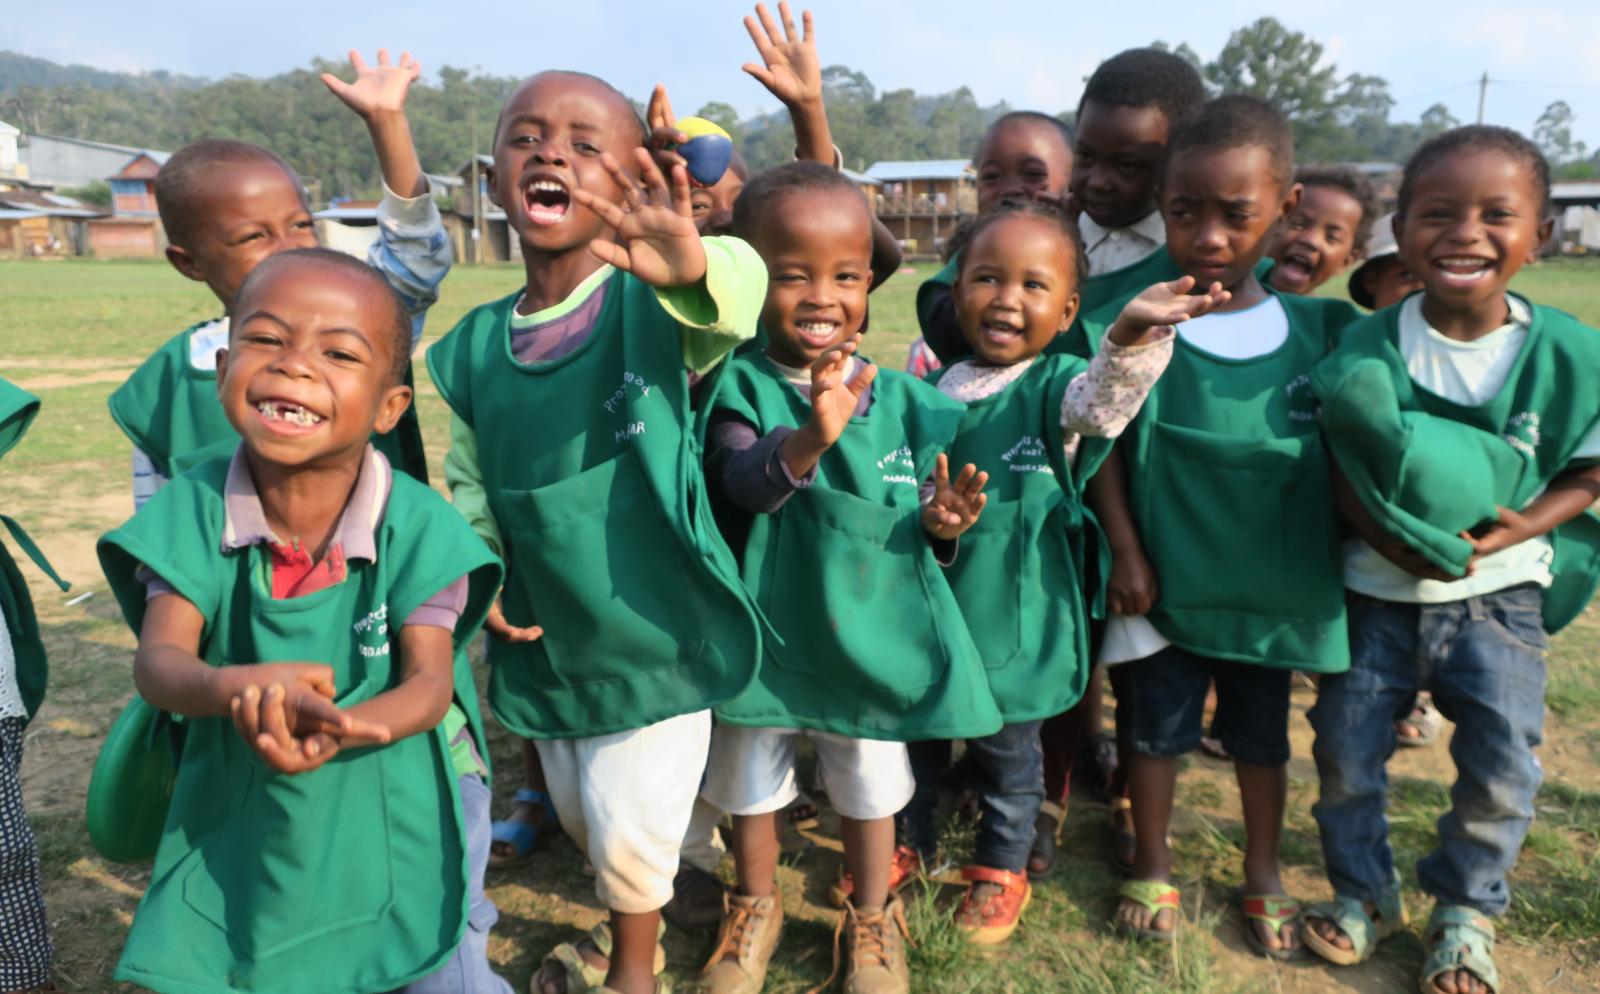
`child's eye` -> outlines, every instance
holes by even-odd
[[[996,276],[985,274],[975,277],[974,282],[981,284],[990,285],[996,284],[998,282]]]
[[[772,277],[772,282],[787,283],[794,283],[803,282],[805,278],[801,275],[797,274],[780,274]]]
[[[1025,288],[1035,290],[1047,290],[1048,288],[1042,282],[1035,280],[1029,280],[1024,283]]]
[[[360,362],[360,357],[349,351],[341,349],[328,349],[325,354],[330,358],[340,362],[347,362],[351,363]]]
[[[520,134],[511,137],[511,144],[527,146],[535,144],[539,141],[536,136],[529,134]]]
[[[1344,238],[1339,232],[1329,231],[1326,236],[1326,241],[1329,246],[1338,246],[1344,244]]]
[[[1487,220],[1505,220],[1513,218],[1516,216],[1515,212],[1507,208],[1490,208],[1483,213]]]
[[[1251,213],[1236,211],[1231,211],[1226,215],[1230,221],[1241,224],[1249,221],[1255,216]]]

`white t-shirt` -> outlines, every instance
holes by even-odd
[[[1176,325],[1177,334],[1188,343],[1212,355],[1231,360],[1245,360],[1273,353],[1287,341],[1289,330],[1287,315],[1279,298],[1270,294],[1266,300],[1249,308],[1237,311],[1210,314]],[[1166,647],[1170,644],[1145,616],[1108,616],[1099,657],[1100,664],[1108,665],[1142,659]]]
[[[1421,310],[1422,295],[1417,293],[1404,301],[1398,316],[1400,350],[1413,381],[1428,392],[1458,404],[1476,406],[1487,402],[1502,390],[1528,336],[1532,315],[1524,300],[1508,294],[1509,322],[1469,343],[1449,338],[1429,326]],[[1346,587],[1368,596],[1402,603],[1441,603],[1478,596],[1528,582],[1550,586],[1553,550],[1548,538],[1541,536],[1480,559],[1473,575],[1449,583],[1415,577],[1388,560],[1361,539],[1348,539],[1344,547]],[[1575,458],[1600,458],[1600,427],[1597,423],[1575,454]]]

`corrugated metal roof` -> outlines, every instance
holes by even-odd
[[[882,182],[921,179],[958,179],[969,178],[976,173],[969,159],[948,159],[942,160],[908,161],[888,161],[876,162],[866,170],[866,177]]]
[[[847,168],[841,168],[840,172],[855,183],[877,186],[882,186],[882,181],[871,177],[865,174],[854,171]]]
[[[108,213],[107,209],[98,207],[63,195],[36,190],[0,190],[0,206],[64,217],[97,217]]]
[[[314,213],[314,217],[320,219],[377,221],[377,207],[355,207],[341,206],[339,207],[331,207]]]
[[[42,211],[22,210],[0,207],[0,221],[17,220],[46,216]]]
[[[1550,192],[1552,200],[1587,200],[1600,199],[1600,181],[1565,181],[1552,183]]]

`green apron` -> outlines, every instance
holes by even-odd
[[[1287,342],[1268,355],[1238,361],[1212,355],[1177,337],[1171,363],[1120,442],[1128,468],[1130,510],[1161,584],[1161,598],[1148,618],[1169,642],[1206,657],[1316,672],[1342,672],[1349,664],[1338,526],[1327,460],[1307,374],[1333,348],[1343,327],[1358,316],[1352,305],[1340,300],[1282,295],[1268,289],[1282,304],[1290,326]],[[1095,322],[1089,324],[1092,343],[1098,346],[1100,335]],[[1102,315],[1122,304],[1103,305]]]
[[[1414,384],[1399,348],[1399,305],[1377,312],[1345,330],[1341,347],[1313,370],[1311,382],[1322,403],[1322,426],[1332,452],[1357,495],[1382,529],[1455,576],[1464,576],[1473,549],[1459,533],[1495,519],[1498,507],[1522,508],[1554,478],[1571,467],[1576,450],[1600,420],[1600,334],[1561,311],[1529,304],[1533,319],[1523,348],[1501,391],[1482,405],[1455,404]],[[1600,518],[1588,511],[1551,532],[1554,583],[1545,596],[1545,625],[1553,633],[1566,625],[1589,603],[1600,580]]]
[[[838,441],[821,457],[813,485],[796,491],[777,513],[755,515],[743,556],[742,576],[780,640],[768,639],[757,681],[742,695],[718,709],[717,719],[739,725],[811,728],[856,737],[895,740],[986,736],[998,730],[1002,722],[985,681],[980,658],[922,525],[919,489],[960,425],[962,406],[905,373],[879,369],[868,414],[853,417]],[[778,426],[798,428],[810,419],[810,403],[763,354],[736,357],[724,372],[712,405],[739,415],[764,436]]]
[[[13,649],[16,683],[29,720],[36,716],[45,694],[48,672],[46,652],[27,583],[7,548],[4,534],[0,534],[0,618],[4,619]],[[16,445],[27,432],[40,406],[37,398],[0,377],[0,458]],[[71,587],[59,577],[26,532],[10,517],[0,515],[0,524],[26,555],[64,592]]]
[[[150,458],[158,472],[170,479],[215,456],[230,456],[240,441],[217,400],[217,376],[214,369],[196,369],[190,358],[190,340],[194,331],[213,321],[197,323],[166,342],[111,394],[109,405],[112,418],[132,442]],[[373,437],[374,446],[388,458],[392,466],[426,483],[427,469],[415,403],[410,404],[393,430]],[[404,383],[414,387],[412,370],[408,362]]]
[[[634,729],[716,705],[743,692],[753,678],[761,647],[758,622],[731,554],[711,519],[677,321],[663,309],[652,288],[624,273],[613,275],[594,329],[574,351],[547,363],[521,364],[510,354],[509,321],[518,293],[475,309],[428,351],[429,372],[449,406],[474,431],[489,509],[502,534],[508,571],[502,606],[511,625],[542,625],[543,637],[531,643],[489,642],[491,708],[499,720],[519,736],[542,739],[588,737]]]
[[[267,769],[226,718],[189,719],[173,797],[151,877],[119,962],[115,978],[173,994],[231,991],[360,994],[391,990],[431,972],[452,955],[467,922],[467,851],[457,781],[442,727],[383,746],[345,751],[314,772],[283,776]],[[355,561],[345,582],[295,599],[270,597],[270,555],[262,546],[221,554],[227,458],[204,463],[165,487],[134,518],[99,542],[101,564],[129,624],[137,633],[143,621],[147,593],[134,573],[142,562],[197,606],[205,620],[199,652],[210,665],[315,659],[333,665],[340,706],[354,705],[394,686],[399,676],[393,627],[456,578],[471,574],[469,603],[454,634],[456,699],[483,745],[465,646],[479,628],[500,579],[494,556],[450,506],[422,484],[397,473],[377,536],[377,561]]]
[[[1088,366],[1078,356],[1040,356],[1028,371],[997,394],[971,402],[949,453],[951,467],[973,463],[990,474],[983,514],[961,540],[960,554],[947,573],[964,616],[975,621],[973,634],[983,658],[994,697],[1007,724],[1045,718],[1065,712],[1082,697],[1089,670],[1087,586],[1099,587],[1086,579],[1097,561],[1098,529],[1082,503],[1082,487],[1112,448],[1110,438],[1081,438],[1075,466],[1066,465],[1060,417],[1062,397],[1070,381]],[[935,382],[947,371],[941,368],[929,378]]]

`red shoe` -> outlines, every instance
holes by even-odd
[[[1018,873],[982,866],[970,866],[962,870],[962,877],[969,882],[969,888],[955,915],[956,926],[966,933],[967,942],[976,945],[998,945],[1004,943],[1016,929],[1024,912],[1031,900],[1031,886],[1025,873]]]
[[[912,847],[901,845],[896,847],[891,865],[888,884],[889,895],[894,897],[908,881],[922,873],[923,865],[920,856]],[[854,888],[854,882],[847,868],[841,867],[839,878],[829,889],[829,901],[836,907],[843,908],[849,904]]]

